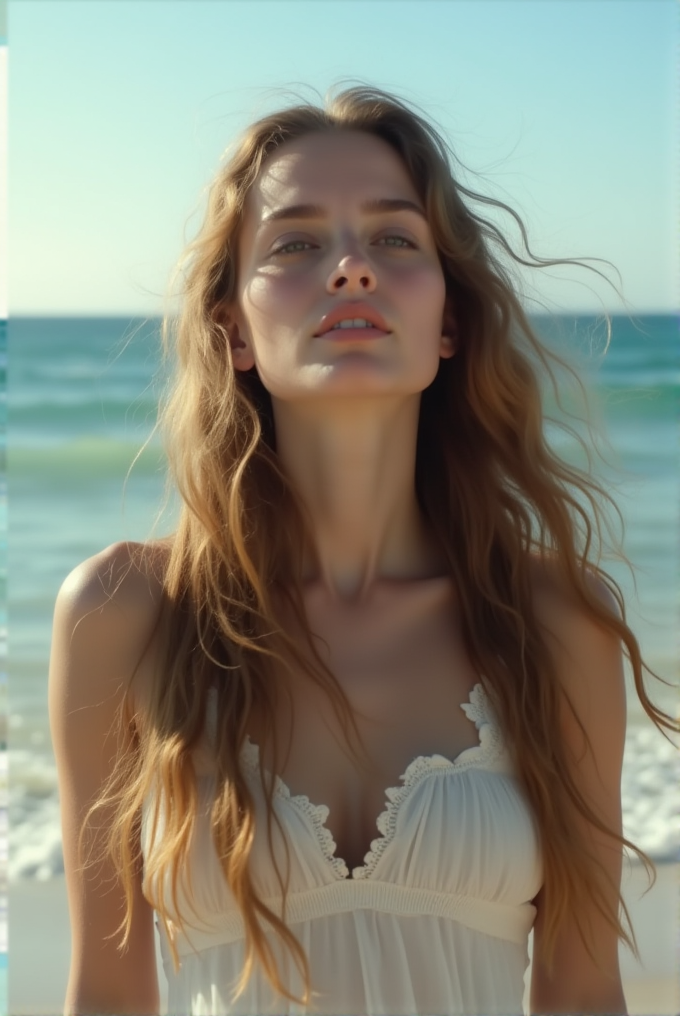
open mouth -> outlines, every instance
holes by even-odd
[[[353,319],[345,319],[337,323],[323,333],[321,337],[328,338],[332,340],[363,339],[378,338],[390,333],[377,327],[376,325],[364,318],[355,318]]]

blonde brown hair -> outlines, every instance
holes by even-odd
[[[128,898],[121,949],[128,938],[141,806],[152,795],[151,824],[163,823],[161,847],[145,860],[145,889],[172,935],[166,900],[152,889],[168,879],[175,894],[198,811],[192,753],[204,730],[209,687],[217,687],[216,792],[210,817],[214,846],[226,880],[244,920],[247,959],[237,993],[241,993],[257,960],[276,991],[295,999],[281,979],[263,926],[278,932],[310,988],[308,960],[290,928],[257,897],[247,866],[254,835],[254,802],[238,763],[252,709],[259,708],[272,744],[281,670],[304,672],[327,691],[348,739],[358,732],[348,700],[317,654],[305,617],[300,584],[303,547],[311,544],[301,503],[278,462],[271,400],[255,370],[235,372],[220,312],[235,296],[237,242],[247,194],[267,160],[285,142],[313,132],[360,130],[384,139],[400,156],[426,209],[457,320],[459,343],[456,359],[442,359],[435,381],[422,393],[415,478],[418,499],[459,591],[465,648],[497,705],[541,835],[545,881],[545,960],[550,964],[561,922],[591,898],[621,938],[635,950],[635,943],[612,908],[589,851],[567,816],[572,805],[596,828],[650,861],[592,812],[572,778],[558,730],[561,691],[532,603],[532,569],[535,558],[549,559],[590,617],[620,638],[645,712],[659,728],[675,729],[674,721],[652,703],[645,690],[639,646],[627,623],[620,589],[598,564],[607,494],[590,475],[560,459],[546,442],[541,377],[556,385],[555,370],[565,364],[536,336],[518,298],[512,265],[576,264],[532,256],[522,222],[506,204],[468,189],[453,177],[454,157],[430,122],[405,103],[376,89],[356,86],[331,97],[325,108],[303,103],[262,118],[249,128],[211,187],[205,223],[186,254],[181,314],[165,326],[166,354],[176,359],[174,386],[162,412],[171,476],[183,502],[178,528],[169,543],[161,614],[165,655],[135,747],[121,763],[99,803],[116,806],[107,846]],[[516,254],[499,228],[478,212],[481,205],[509,214],[523,237],[523,254]],[[305,634],[310,655],[286,633],[273,589],[291,606]],[[273,787],[262,769],[270,849]],[[614,597],[615,608],[594,591],[592,576],[598,577]],[[284,900],[287,887],[276,868]],[[592,955],[586,929],[580,930]]]

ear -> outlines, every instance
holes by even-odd
[[[439,354],[441,358],[450,358],[454,356],[457,348],[454,339],[454,337],[448,334],[444,334],[441,336],[440,349]]]
[[[232,360],[235,369],[243,371],[249,370],[255,365],[255,361],[251,345],[244,337],[245,328],[242,330],[238,320],[238,315],[232,313],[226,309],[221,309],[214,317],[224,330],[231,350]]]
[[[458,348],[458,326],[448,298],[447,299],[443,317],[441,343],[440,344],[440,357],[445,358],[451,358],[456,352]]]
[[[255,364],[255,360],[252,348],[241,336],[240,328],[236,323],[232,323],[226,330],[232,355],[232,361],[235,369],[243,371],[250,370]]]

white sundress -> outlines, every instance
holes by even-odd
[[[180,881],[178,898],[181,914],[191,922],[175,939],[182,966],[175,974],[164,926],[157,921],[169,994],[168,1013],[196,1016],[252,1016],[256,1014],[332,1014],[336,1016],[432,1016],[522,1014],[528,956],[527,941],[537,912],[531,902],[543,883],[538,831],[483,685],[477,684],[462,708],[479,731],[479,742],[452,761],[440,755],[418,757],[409,764],[397,787],[386,789],[386,807],[377,820],[377,835],[362,865],[350,871],[336,852],[333,837],[325,824],[329,809],[301,795],[292,795],[281,779],[275,780],[274,807],[285,830],[290,852],[290,876],[285,919],[308,955],[313,995],[307,1008],[276,995],[257,964],[245,992],[233,1003],[230,998],[243,968],[245,952],[242,920],[221,871],[211,838],[208,815],[214,792],[214,777],[198,772],[200,811],[192,842],[189,868]],[[258,773],[258,746],[247,740],[240,761],[256,801],[256,832],[250,864],[255,890],[279,916],[281,895],[267,845],[264,795]],[[302,995],[302,980],[288,953],[269,932],[282,975],[294,994]],[[272,822],[273,843],[280,870],[285,873],[285,854],[276,824]],[[196,912],[186,902],[186,874],[190,875]],[[153,847],[144,821],[143,848],[146,858]],[[173,916],[168,886],[164,898]]]

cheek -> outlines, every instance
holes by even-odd
[[[309,285],[302,275],[295,275],[273,272],[260,274],[253,279],[246,288],[243,295],[243,306],[248,308],[254,314],[262,317],[272,324],[282,320],[287,320],[289,315],[303,304]]]
[[[398,280],[399,290],[405,300],[411,316],[417,319],[424,324],[433,326],[438,332],[441,328],[446,298],[446,287],[444,277],[442,272],[429,267],[412,273],[404,273],[404,277]]]
[[[263,382],[272,394],[277,394],[283,373],[290,369],[290,362],[295,352],[296,344],[293,340],[301,318],[301,302],[295,292],[295,287],[283,283],[281,276],[273,273],[258,275],[247,284],[241,295],[241,307],[256,363]]]
[[[439,265],[428,262],[422,262],[416,265],[412,264],[400,266],[401,270],[396,272],[394,277],[401,290],[412,291],[416,294],[426,294],[431,298],[444,299],[445,291],[445,282],[443,273]]]

